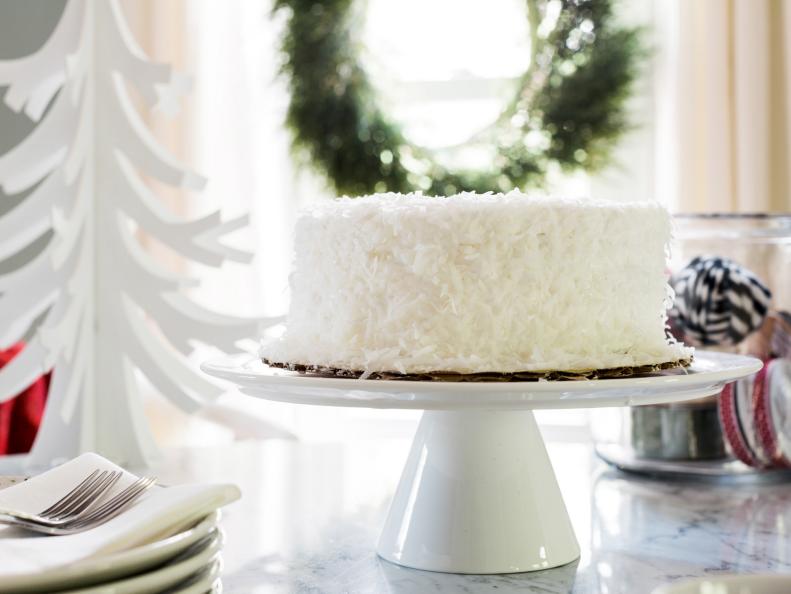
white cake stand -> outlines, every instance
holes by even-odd
[[[761,362],[751,357],[698,351],[691,369],[667,371],[650,377],[573,381],[449,383],[445,382],[365,380],[305,376],[269,367],[249,355],[212,360],[201,365],[206,373],[235,383],[244,394],[278,401],[317,405],[422,409],[428,411],[423,414],[376,550],[383,559],[408,567],[443,572],[484,574],[534,571],[563,565],[579,558],[579,547],[532,411],[536,409],[580,408],[668,403],[717,394],[729,382],[760,370]]]

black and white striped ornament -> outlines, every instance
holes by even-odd
[[[670,283],[676,294],[674,305],[669,314],[672,324],[684,332],[685,339],[701,345],[736,345],[762,324],[768,312],[771,296],[771,290],[752,273],[729,259],[717,257],[697,257],[670,278]]]

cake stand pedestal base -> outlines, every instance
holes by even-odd
[[[423,414],[376,551],[384,559],[403,566],[432,571],[481,574],[535,571],[567,564],[579,558],[579,547],[542,439],[531,410],[428,411]]]

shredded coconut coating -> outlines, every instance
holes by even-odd
[[[294,269],[290,278],[291,303],[284,336],[262,343],[261,355],[273,361],[376,372],[415,373],[446,370],[463,373],[602,369],[656,364],[691,357],[692,350],[666,337],[665,327],[670,295],[665,272],[671,229],[670,213],[657,203],[617,203],[537,197],[512,192],[506,195],[462,193],[451,197],[387,194],[323,202],[302,213],[296,225]]]

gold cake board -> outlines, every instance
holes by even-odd
[[[647,375],[670,369],[690,367],[692,361],[692,357],[667,362],[645,365],[583,370],[556,370],[538,371],[462,373],[447,371],[435,371],[420,373],[401,373],[393,371],[372,372],[366,375],[364,371],[317,365],[272,361],[266,358],[261,358],[264,364],[274,368],[278,368],[313,377],[331,377],[351,379],[362,379],[401,381],[473,382],[515,382],[538,381],[574,381],[600,379],[609,379]]]

